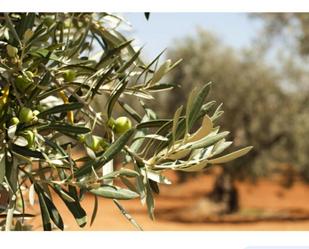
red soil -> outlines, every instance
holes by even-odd
[[[165,219],[170,211],[171,217],[176,210],[189,207],[201,199],[203,195],[210,191],[214,180],[214,176],[202,175],[195,178],[193,178],[184,184],[178,184],[167,186],[162,186],[160,195],[155,197],[157,218],[154,222],[148,217],[146,207],[141,205],[140,200],[126,201],[121,201],[122,204],[133,217],[146,231],[153,230],[232,230],[309,230],[309,186],[303,184],[298,182],[290,189],[286,189],[282,187],[275,182],[270,180],[262,180],[255,184],[241,182],[237,184],[240,195],[240,204],[243,211],[248,210],[264,210],[274,213],[287,212],[292,214],[308,214],[300,219],[275,220],[250,222],[244,222],[242,216],[236,217],[237,223],[234,216],[234,222],[228,222],[223,220],[215,222],[182,222],[175,220]],[[84,229],[80,229],[76,224],[74,219],[64,205],[59,199],[55,198],[57,206],[65,222],[65,230],[136,230],[122,215],[111,200],[99,198],[99,207],[96,219],[90,228],[89,223]],[[81,205],[86,209],[90,219],[93,207],[93,196],[86,196]],[[41,230],[41,219],[39,215],[29,222],[35,230]],[[35,205],[31,213],[37,213],[39,208]],[[165,216],[160,215],[163,212]],[[190,213],[194,212],[193,208]]]

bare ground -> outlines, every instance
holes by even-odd
[[[155,197],[156,205],[156,218],[153,222],[148,216],[146,207],[141,205],[140,200],[126,201],[121,202],[126,209],[143,228],[145,231],[166,231],[181,230],[185,231],[200,230],[211,230],[215,231],[230,230],[309,230],[309,186],[299,182],[295,183],[293,187],[289,189],[285,189],[272,180],[261,180],[256,184],[241,182],[237,183],[240,194],[240,203],[241,209],[239,213],[232,215],[219,216],[217,215],[209,215],[206,211],[211,208],[203,204],[203,196],[210,191],[215,177],[208,175],[201,175],[183,184],[178,184],[162,187],[160,195]],[[99,230],[120,231],[137,230],[123,216],[111,200],[100,198],[97,216],[92,226],[87,225],[84,229],[80,229],[76,224],[74,219],[64,205],[59,199],[55,198],[57,206],[65,222],[65,230],[81,231],[82,230]],[[82,204],[91,217],[93,206],[93,196],[86,196]],[[33,226],[34,230],[42,230],[40,215],[28,222]],[[35,205],[31,213],[37,213],[39,208]]]

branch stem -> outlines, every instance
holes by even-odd
[[[15,194],[13,194],[9,204],[9,208],[7,212],[5,227],[5,231],[11,231],[13,218],[15,208],[16,198]]]

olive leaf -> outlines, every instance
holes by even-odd
[[[106,185],[108,186],[102,186],[98,188],[94,189],[90,189],[89,191],[93,194],[106,198],[122,200],[128,200],[137,198],[139,195],[131,190],[119,188],[114,186],[110,186]]]

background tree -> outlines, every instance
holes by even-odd
[[[308,181],[309,169],[307,153],[309,145],[306,138],[309,134],[307,125],[309,121],[308,109],[309,91],[309,69],[308,65],[309,45],[309,13],[274,13],[270,14],[264,13],[259,14],[252,14],[251,16],[262,21],[264,26],[259,37],[262,37],[261,42],[268,51],[273,48],[275,43],[280,44],[279,48],[278,55],[275,61],[277,69],[284,79],[283,86],[290,91],[294,102],[297,106],[295,112],[296,114],[293,121],[293,130],[291,143],[291,148],[289,156],[294,165],[300,173],[303,180]]]
[[[308,145],[301,136],[308,132],[300,123],[308,118],[308,112],[300,111],[300,105],[303,100],[297,92],[283,88],[285,76],[280,74],[275,66],[270,66],[254,47],[240,51],[236,51],[224,45],[216,37],[200,29],[196,36],[183,39],[173,48],[169,50],[168,56],[173,59],[182,58],[186,63],[180,65],[169,74],[168,82],[183,82],[182,88],[175,88],[175,94],[167,97],[170,103],[178,103],[185,99],[185,93],[198,83],[210,79],[214,82],[211,97],[219,102],[224,103],[225,115],[218,123],[224,127],[228,127],[232,134],[229,138],[237,147],[246,144],[251,144],[255,147],[251,153],[239,160],[235,161],[223,168],[225,173],[218,178],[212,195],[216,201],[223,201],[223,192],[230,193],[230,198],[225,198],[229,200],[235,198],[227,212],[235,211],[237,200],[236,189],[232,183],[234,179],[256,178],[270,174],[277,167],[278,163],[293,163],[296,167],[299,174],[304,168],[308,169],[308,161],[304,158],[308,149]],[[168,105],[164,111],[169,113],[174,111],[174,105]],[[222,184],[227,177],[228,184]],[[229,188],[222,191],[223,185]]]

